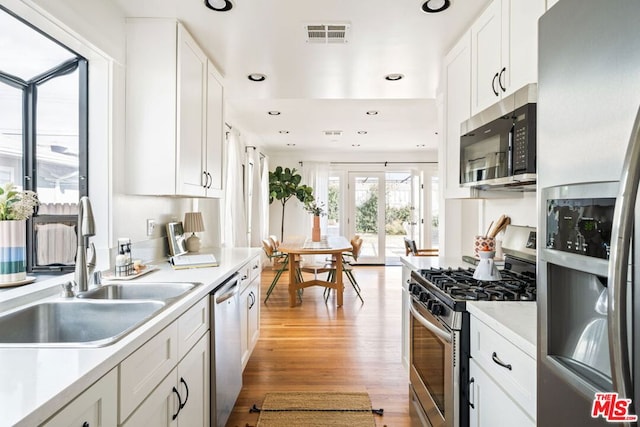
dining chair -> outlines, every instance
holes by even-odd
[[[404,237],[405,250],[407,257],[408,255],[421,256],[438,256],[440,251],[436,248],[432,248],[418,249],[416,245],[415,240]]]
[[[361,251],[363,242],[363,239],[356,235],[350,241],[353,250],[342,253],[342,259],[343,271],[349,280],[357,295],[363,304],[364,301],[360,293],[361,289],[353,273],[353,263],[357,261]],[[336,270],[334,266],[329,273],[328,281],[334,281],[335,279]],[[324,294],[325,302],[329,301],[328,300],[331,288],[325,288]]]
[[[282,253],[275,250],[272,241],[269,239],[263,239],[262,241],[263,249],[266,254],[268,258],[272,263],[272,267],[276,272],[274,277],[266,293],[264,301],[266,303],[270,295],[277,283],[281,276],[288,268],[288,254]]]

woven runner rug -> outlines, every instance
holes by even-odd
[[[376,427],[370,399],[367,393],[329,392],[276,392],[267,393],[263,402],[256,427],[291,427],[295,426],[314,427]]]

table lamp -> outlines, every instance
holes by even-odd
[[[185,212],[184,227],[184,232],[193,234],[186,240],[186,249],[190,252],[198,252],[200,249],[200,239],[194,234],[197,232],[201,232],[205,231],[203,220],[201,212]]]

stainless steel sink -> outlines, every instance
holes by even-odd
[[[168,302],[188,292],[196,287],[196,284],[190,283],[146,283],[110,284],[97,287],[86,292],[78,294],[78,298],[91,299],[114,300],[159,300]]]
[[[126,335],[167,305],[160,301],[82,301],[75,299],[62,301],[44,302],[19,309],[0,316],[0,346],[97,347],[111,344]]]

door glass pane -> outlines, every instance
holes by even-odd
[[[385,177],[385,234],[385,255],[387,264],[394,263],[399,261],[399,257],[405,254],[404,243],[404,237],[407,236],[413,239],[416,233],[417,218],[413,203],[412,190],[412,174],[409,172],[396,172],[392,173],[387,173]]]
[[[340,177],[336,176],[329,176],[328,195],[328,210],[327,233],[328,236],[336,236],[340,235],[340,215],[341,217],[340,202],[341,197],[340,190]]]
[[[378,196],[379,180],[377,177],[357,176],[355,179],[355,204],[356,210],[355,215],[356,233],[362,237],[363,243],[361,254],[361,258],[370,257],[378,258],[379,254],[379,249],[378,244],[379,240],[378,233]]]
[[[23,175],[22,164],[22,141],[23,137],[22,124],[22,91],[7,85],[0,82],[0,185],[7,182],[13,182],[17,187],[22,188],[22,179]]]
[[[430,247],[435,248],[439,248],[439,178],[436,176],[432,176],[431,179],[431,207],[430,205],[431,217],[430,231],[431,237],[431,243]]]
[[[76,203],[79,199],[79,83],[78,71],[49,80],[38,87],[37,122],[37,149],[36,154],[37,192],[41,203]]]

